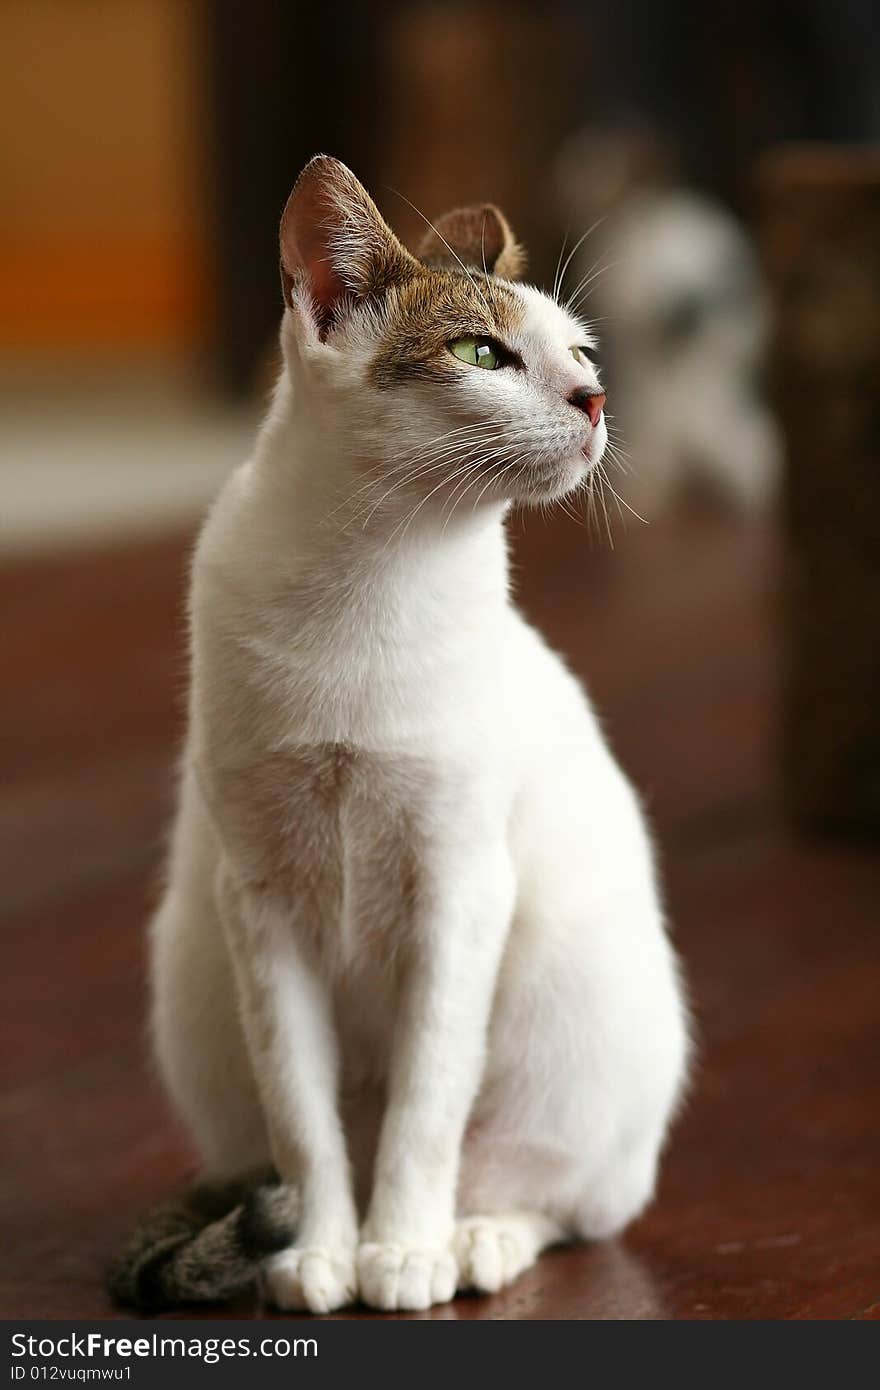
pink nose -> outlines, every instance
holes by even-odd
[[[569,395],[568,400],[571,405],[587,414],[592,426],[596,426],[602,413],[606,400],[606,394],[600,390],[595,390],[585,387],[578,387]]]

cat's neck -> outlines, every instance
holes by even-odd
[[[356,593],[361,604],[401,607],[408,596],[430,587],[437,596],[487,603],[506,601],[508,574],[504,503],[492,502],[455,506],[455,497],[412,495],[384,479],[371,458],[342,453],[331,431],[294,400],[288,385],[280,387],[259,441],[255,462],[255,479],[265,520],[279,531],[277,554],[288,557],[290,569],[326,603],[335,595],[348,604]]]
[[[383,511],[365,527],[345,505],[339,510],[340,461],[294,421],[273,413],[251,464],[242,469],[221,498],[201,544],[197,600],[203,633],[211,629],[224,643],[235,633],[233,660],[244,633],[251,662],[263,662],[268,686],[280,671],[284,702],[297,708],[298,737],[305,742],[348,742],[370,746],[383,738],[399,741],[430,718],[430,702],[443,690],[460,690],[496,660],[508,628],[504,618],[509,603],[506,537],[501,507],[482,508],[447,525],[417,516],[410,527]]]

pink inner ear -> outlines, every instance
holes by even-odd
[[[317,246],[307,263],[307,279],[309,283],[319,325],[322,336],[330,326],[337,307],[347,292],[345,284],[332,264],[326,242]]]
[[[310,177],[308,168],[290,195],[282,217],[280,240],[282,266],[289,283],[287,294],[294,283],[304,281],[312,296],[320,334],[324,336],[331,323],[337,306],[347,293],[347,287],[333,263],[331,243],[331,226],[334,210],[333,204],[317,177]]]

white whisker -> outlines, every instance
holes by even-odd
[[[566,259],[559,277],[559,290],[561,290],[569,265],[574,256],[587,239],[602,223],[606,218],[601,217],[596,220],[578,240],[574,244]]]
[[[457,253],[429,219],[405,195],[394,189],[393,191],[418,215],[435,234],[455,259],[482,299],[488,312],[492,312],[489,303],[473,276]]]

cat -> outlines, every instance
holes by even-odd
[[[117,1297],[143,1307],[230,1295],[258,1278],[279,1309],[325,1313],[359,1300],[378,1310],[426,1309],[467,1288],[491,1292],[510,1282],[553,1243],[613,1236],[651,1200],[660,1151],[685,1080],[689,1035],[678,966],[664,928],[649,837],[635,794],[612,757],[581,687],[510,602],[504,516],[512,504],[543,504],[587,485],[605,447],[604,399],[588,327],[520,278],[524,255],[502,213],[491,204],[453,212],[431,225],[417,256],[404,249],[357,178],[335,158],[316,156],[299,175],[280,224],[283,369],[252,459],[231,477],[205,523],[192,564],[190,713],[166,890],[152,925],[153,1036],[162,1077],[199,1150],[206,1186],[141,1230],[113,1276]]]

